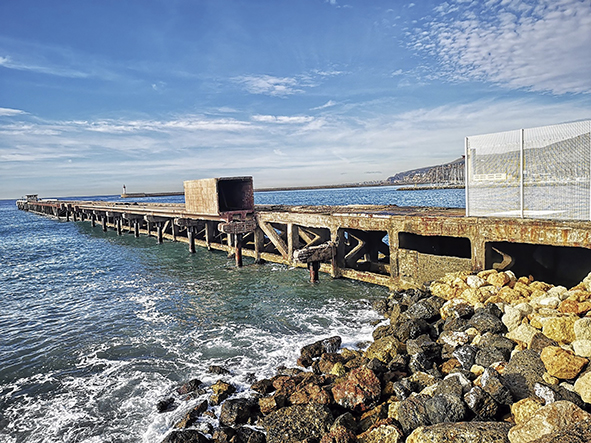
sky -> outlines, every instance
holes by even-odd
[[[0,198],[17,198],[30,193],[54,197],[119,194],[124,183],[128,192],[181,191],[183,181],[214,177],[253,176],[255,187],[324,185],[382,180],[401,171],[453,161],[463,154],[466,136],[591,119],[591,0],[413,0],[1,0],[0,5]]]

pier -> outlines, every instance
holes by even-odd
[[[465,216],[464,209],[420,208],[389,206],[316,206],[253,205],[252,180],[241,178],[185,182],[185,204],[176,204],[46,200],[31,198],[16,202],[19,209],[71,221],[88,222],[105,230],[114,230],[120,235],[153,236],[157,242],[176,241],[187,243],[191,253],[197,246],[224,252],[235,257],[237,266],[242,266],[242,256],[251,257],[258,263],[265,261],[309,268],[312,281],[318,280],[318,272],[329,274],[334,278],[346,278],[385,286],[390,288],[419,287],[450,272],[473,272],[491,268],[502,270],[510,269],[518,276],[529,275],[552,284],[575,285],[591,271],[591,222]]]

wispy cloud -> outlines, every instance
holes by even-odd
[[[26,112],[21,110],[8,108],[0,108],[0,116],[13,116],[18,115],[27,114]]]
[[[242,84],[247,91],[253,94],[261,94],[278,97],[284,97],[295,94],[305,92],[299,86],[300,82],[295,77],[276,77],[268,75],[262,75],[258,76],[246,76],[238,77],[234,79],[237,83]]]
[[[85,78],[90,76],[89,73],[70,68],[51,65],[43,65],[25,61],[14,60],[12,56],[0,56],[0,66],[8,69],[12,69],[22,71],[28,71],[70,78]]]
[[[328,108],[333,107],[338,103],[334,102],[336,101],[330,100],[329,101],[322,105],[317,107],[311,108],[311,110],[320,110]]]
[[[591,9],[588,1],[572,0],[513,0],[507,1],[472,2],[468,4],[456,1],[442,4],[435,8],[437,16],[418,32],[411,44],[415,50],[428,52],[437,57],[441,70],[441,76],[453,81],[476,80],[492,82],[508,88],[550,92],[554,94],[577,93],[591,93],[591,48],[589,37],[591,33]]]
[[[301,124],[310,123],[315,118],[308,116],[284,116],[262,115],[254,115],[252,118],[253,121],[260,122],[268,123],[289,124]]]

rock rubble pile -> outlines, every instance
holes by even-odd
[[[272,378],[254,382],[250,398],[229,398],[235,389],[222,380],[209,388],[213,394],[186,415],[163,442],[306,443],[432,443],[441,442],[578,443],[591,442],[591,274],[574,288],[554,286],[525,277],[517,278],[513,273],[488,270],[475,275],[451,274],[431,284],[428,291],[410,290],[393,293],[373,306],[388,320],[374,330],[373,341],[365,351],[341,348],[341,337],[329,337],[302,348],[297,368],[283,368]],[[210,405],[221,404],[218,429],[195,429],[200,416],[211,412]],[[194,380],[178,390],[189,397],[200,388]],[[163,400],[166,411],[171,403]]]

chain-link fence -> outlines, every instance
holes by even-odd
[[[578,122],[475,136],[466,137],[466,213],[470,216],[485,216],[585,220],[591,220],[591,120]]]

